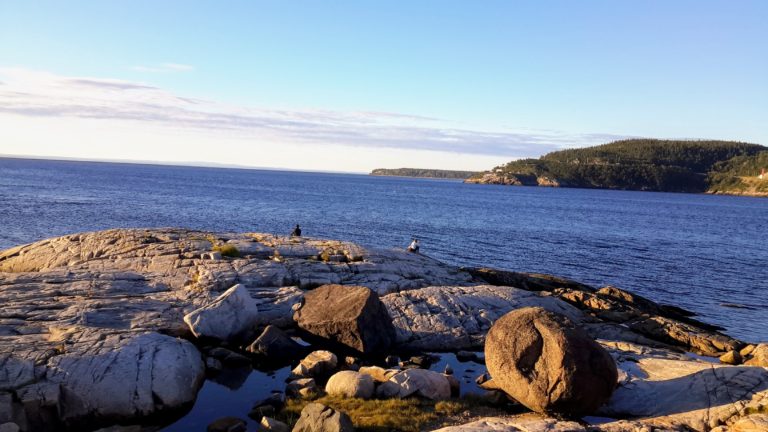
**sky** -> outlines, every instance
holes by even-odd
[[[628,137],[727,139],[768,144],[768,2],[759,0],[531,1],[336,1],[328,2],[268,1],[48,1],[0,0],[0,155],[260,167],[362,173],[375,168],[413,167],[482,170],[522,157],[536,157],[553,150],[594,145]]]

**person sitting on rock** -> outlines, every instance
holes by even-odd
[[[417,253],[419,253],[419,243],[418,239],[413,239],[411,243],[407,248],[408,252]]]
[[[296,224],[295,228],[293,230],[290,235],[292,237],[301,237],[302,232],[300,227],[299,224]]]

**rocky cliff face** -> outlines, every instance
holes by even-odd
[[[367,249],[347,242],[246,233],[212,233],[178,229],[134,230],[83,233],[42,241],[0,252],[0,415],[0,425],[12,421],[24,431],[87,430],[119,422],[126,423],[184,408],[194,401],[205,372],[199,341],[183,318],[196,310],[215,315],[226,291],[239,295],[233,307],[252,301],[253,334],[226,331],[226,337],[237,335],[246,347],[268,323],[286,329],[295,327],[292,306],[300,302],[306,291],[327,284],[363,286],[377,292],[392,319],[397,347],[428,351],[482,348],[487,329],[502,315],[518,308],[536,306],[568,317],[609,350],[620,368],[619,388],[603,410],[616,418],[640,417],[645,424],[664,424],[703,430],[733,423],[768,406],[768,371],[762,367],[711,365],[682,354],[688,350],[714,356],[741,350],[747,362],[760,366],[762,351],[727,336],[676,308],[661,305],[613,287],[598,289],[555,277],[481,269],[466,270],[448,266],[422,255],[396,250]],[[535,424],[550,425],[557,420],[548,419]]]
[[[557,187],[566,186],[560,180],[546,176],[539,176],[532,174],[515,174],[492,172],[486,172],[472,177],[465,180],[464,183],[483,184],[509,185],[514,186],[530,186]]]

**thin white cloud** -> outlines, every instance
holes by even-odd
[[[610,134],[572,134],[556,131],[490,131],[459,128],[442,120],[422,116],[397,113],[367,112],[343,112],[324,110],[278,110],[231,105],[179,96],[168,91],[145,83],[121,80],[83,77],[71,77],[23,69],[0,68],[0,80],[5,83],[0,89],[0,115],[15,115],[38,120],[42,126],[46,119],[79,119],[116,122],[138,128],[159,127],[206,135],[223,134],[274,146],[283,143],[308,146],[340,146],[350,148],[393,149],[405,151],[430,151],[507,159],[534,156],[565,147],[577,147],[601,143],[624,137]]]
[[[131,69],[139,72],[158,73],[181,72],[187,72],[192,71],[196,68],[190,65],[175,63],[164,63],[154,66],[146,66],[142,65],[132,66]]]

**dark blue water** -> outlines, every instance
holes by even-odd
[[[768,199],[686,194],[468,185],[452,181],[377,177],[350,175],[7,159],[0,159],[0,248],[73,232],[120,227],[179,226],[211,230],[288,233],[295,223],[301,223],[306,235],[344,239],[371,246],[404,247],[413,235],[422,239],[422,252],[449,263],[459,265],[485,265],[512,270],[551,273],[597,285],[614,284],[654,299],[694,310],[710,322],[724,326],[734,336],[753,341],[768,341]]]

